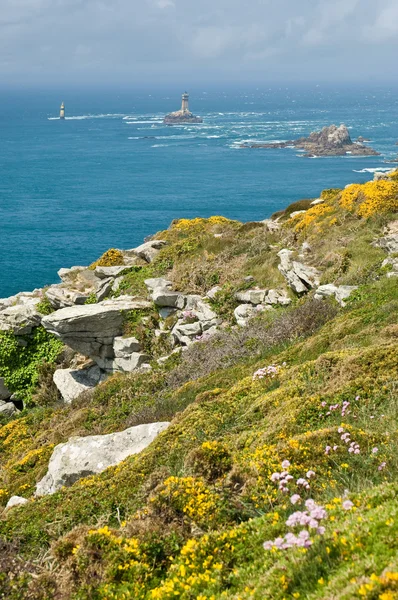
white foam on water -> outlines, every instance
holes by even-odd
[[[153,119],[151,120],[132,121],[127,121],[125,122],[129,125],[144,124],[159,124],[163,122],[164,121],[158,120]]]
[[[353,170],[353,172],[360,173],[370,173],[383,172],[387,172],[392,170],[392,168],[381,167],[378,167],[374,168],[364,168],[360,170]]]
[[[169,147],[169,144],[156,144],[154,145],[150,146],[153,148]]]

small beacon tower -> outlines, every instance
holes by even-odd
[[[184,113],[189,112],[189,94],[186,92],[182,94],[182,101],[181,112]]]
[[[65,118],[65,106],[63,101],[60,108],[60,117],[58,117],[62,120],[66,119]]]

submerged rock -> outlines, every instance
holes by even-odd
[[[135,426],[123,431],[110,434],[82,437],[73,437],[67,442],[56,446],[50,459],[47,473],[41,481],[36,486],[36,496],[52,494],[65,486],[70,486],[81,478],[101,472],[107,468],[118,464],[130,455],[137,454],[147,447],[157,436],[169,426],[169,421]]]

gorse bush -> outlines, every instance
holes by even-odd
[[[340,202],[342,207],[357,214],[361,217],[367,218],[385,212],[392,212],[398,210],[398,183],[393,179],[390,181],[386,180],[372,181],[361,185],[357,184],[350,185],[342,192]]]
[[[89,267],[92,271],[98,266],[105,267],[118,266],[125,265],[124,260],[123,253],[117,249],[111,248],[104,253],[101,257],[90,265]]]
[[[277,231],[269,231],[269,223],[242,225],[222,218],[181,220],[155,236],[168,242],[151,265],[133,266],[124,276],[120,291],[148,297],[144,279],[164,274],[178,290],[203,293],[216,282],[223,289],[211,304],[224,318],[223,328],[207,340],[206,335],[164,366],[155,362],[148,373],[116,374],[66,407],[54,404],[51,383],[54,360],[40,364],[40,383],[34,387],[35,408],[21,414],[0,428],[0,503],[3,507],[12,494],[29,497],[46,471],[53,447],[73,436],[105,434],[143,423],[172,422],[146,449],[97,475],[83,478],[70,487],[4,513],[0,523],[0,597],[16,599],[127,600],[242,600],[343,599],[393,600],[398,592],[397,478],[398,474],[397,395],[398,286],[381,266],[387,253],[375,243],[391,220],[391,207],[369,216],[358,211],[366,200],[361,192],[349,209],[340,203],[344,191],[335,189],[322,192],[323,204],[306,206],[306,212],[291,219],[285,218]],[[242,329],[227,320],[235,308],[235,292],[257,286],[268,290],[287,286],[279,270],[278,250],[291,247],[295,259],[320,270],[322,283],[358,285],[342,308],[333,298],[316,302],[313,291],[300,300],[291,293],[292,305],[263,312]],[[150,310],[125,313],[125,334],[136,336],[153,357],[167,349],[157,346],[158,313]],[[179,315],[171,315],[162,325],[171,329]],[[9,342],[7,356],[20,351]],[[195,318],[188,310],[183,315],[188,324]]]

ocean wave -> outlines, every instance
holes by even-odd
[[[391,170],[391,167],[385,168],[387,167],[376,167],[374,168],[364,168],[360,170],[353,170],[353,172],[360,173],[370,173],[383,172],[387,172]]]
[[[130,121],[126,121],[126,124],[130,125],[143,124],[159,124],[164,122],[161,120],[151,119],[153,120]]]
[[[111,113],[107,114],[93,114],[85,115],[67,116],[66,115],[65,120],[81,120],[94,119],[115,118],[120,118],[124,116],[123,114],[115,113],[117,114]],[[48,120],[60,120],[60,117],[48,117]]]
[[[150,146],[153,148],[169,147],[169,144],[156,144],[154,145]]]

